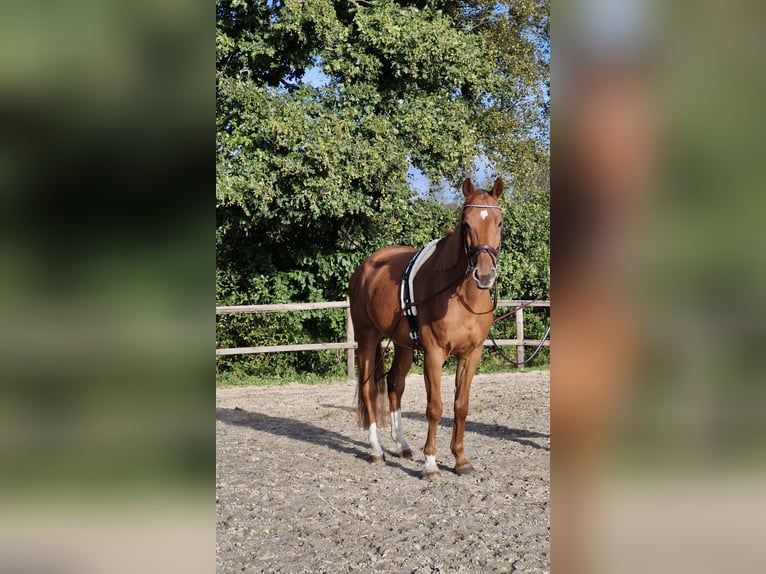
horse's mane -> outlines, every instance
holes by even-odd
[[[461,234],[456,232],[454,229],[449,229],[441,240],[437,244],[436,251],[434,255],[435,269],[439,271],[451,270],[459,263],[463,253],[462,247]]]

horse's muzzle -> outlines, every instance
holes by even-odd
[[[480,275],[478,268],[474,268],[473,275],[477,288],[486,290],[491,288],[494,284],[497,276],[496,269],[492,267],[489,274],[484,275]]]
[[[498,250],[487,244],[481,244],[470,248],[466,247],[466,253],[468,260],[469,269],[473,270],[473,277],[478,288],[484,290],[489,289],[494,285],[497,275],[496,266]],[[482,254],[488,255],[488,262],[486,258],[483,264],[478,260]],[[489,269],[488,273],[485,271]]]

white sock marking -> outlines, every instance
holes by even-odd
[[[391,427],[391,433],[392,439],[396,442],[399,453],[403,452],[405,450],[411,450],[404,435],[403,424],[400,410],[398,410],[390,413]]]
[[[372,450],[372,456],[378,456],[383,454],[378,435],[377,427],[377,423],[371,423],[369,429],[368,433],[368,437]]]
[[[438,472],[438,468],[435,461],[435,455],[425,455],[425,463],[423,473],[426,474],[433,472]]]

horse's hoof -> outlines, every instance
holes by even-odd
[[[441,473],[437,470],[435,471],[423,472],[421,475],[421,480],[432,481],[438,480],[441,479]]]
[[[383,454],[378,454],[380,455],[370,455],[369,460],[370,463],[376,464],[383,463],[385,459]]]
[[[413,459],[413,453],[411,449],[405,449],[400,453],[400,457],[406,459]]]
[[[459,475],[465,475],[470,474],[474,472],[474,468],[473,467],[470,463],[467,463],[459,467],[455,467],[454,472]]]

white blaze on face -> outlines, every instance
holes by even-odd
[[[486,219],[488,216],[488,211],[485,209],[481,211],[480,214],[482,220]]]

